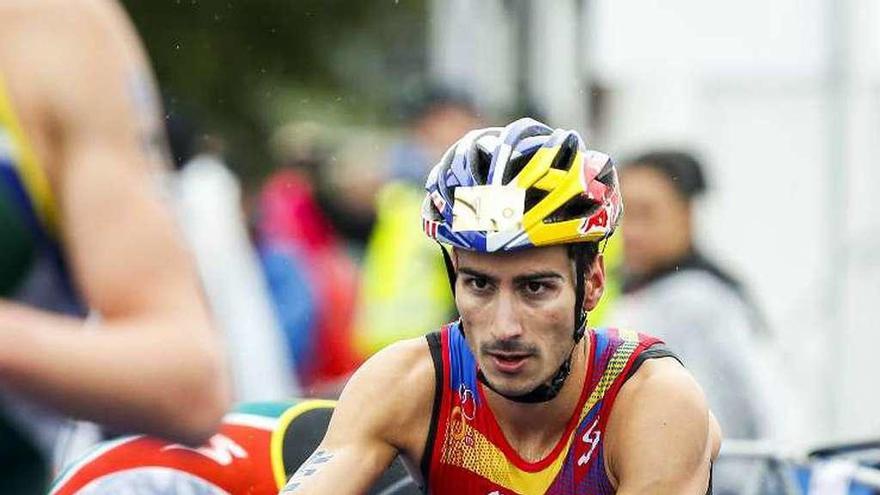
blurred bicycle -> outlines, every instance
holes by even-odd
[[[768,441],[724,440],[717,464],[745,461],[760,461],[760,467],[750,491],[741,495],[875,495],[880,494],[880,441],[869,441],[838,444],[815,449],[805,453],[786,450]]]

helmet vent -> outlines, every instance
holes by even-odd
[[[559,151],[554,158],[551,168],[567,171],[570,169],[577,149],[578,139],[576,134],[570,134],[562,143]]]
[[[563,204],[545,219],[545,223],[553,223],[582,218],[589,217],[599,209],[600,205],[591,200],[584,194],[578,194]]]
[[[529,188],[526,192],[525,196],[524,207],[525,211],[527,211],[536,205],[546,197],[550,192],[535,188]]]
[[[510,160],[504,172],[502,180],[502,184],[505,185],[509,184],[513,179],[528,163],[533,156],[533,154],[522,154]]]
[[[611,159],[608,159],[602,169],[596,177],[597,181],[609,187],[614,187],[615,179],[615,172],[613,163]]]
[[[481,185],[485,185],[489,182],[488,177],[492,159],[492,155],[480,147],[477,147],[476,152],[476,159],[473,168],[472,168],[476,184]]]

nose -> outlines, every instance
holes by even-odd
[[[517,310],[517,303],[515,295],[511,291],[501,290],[498,295],[493,332],[498,339],[506,340],[519,338],[523,333],[523,330]]]

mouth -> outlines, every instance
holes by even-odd
[[[516,353],[489,352],[488,354],[495,368],[500,372],[504,374],[515,374],[522,370],[528,360],[531,356],[530,354]]]

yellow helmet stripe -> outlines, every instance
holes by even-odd
[[[517,175],[513,182],[518,187],[524,189],[528,189],[545,176],[550,169],[554,157],[559,150],[559,146],[550,148],[542,147],[538,149],[526,165]]]
[[[525,212],[523,220],[523,229],[529,232],[540,224],[543,224],[544,220],[570,199],[578,194],[585,192],[584,185],[581,178],[581,167],[584,157],[582,153],[578,151],[574,158],[572,167],[567,172],[556,189],[550,191],[548,195],[537,204],[529,210]]]
[[[545,175],[532,186],[535,188],[550,192],[560,185],[567,175],[567,172],[555,169],[549,169]]]

